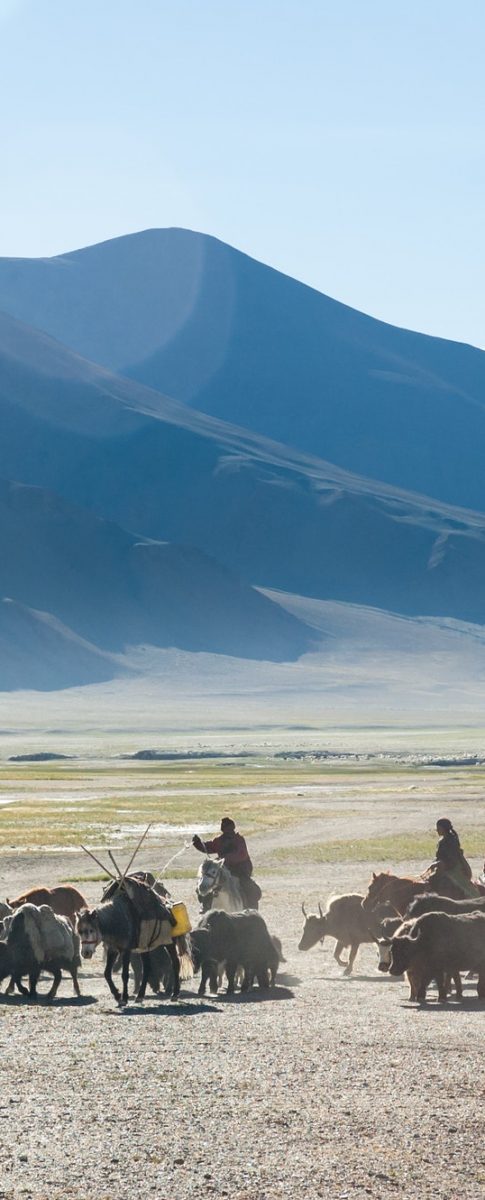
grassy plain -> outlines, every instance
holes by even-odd
[[[153,836],[180,839],[192,825],[217,828],[229,804],[237,809],[238,820],[249,834],[290,826],[301,814],[289,802],[294,791],[322,774],[307,764],[269,766],[262,763],[258,770],[253,762],[247,767],[219,762],[189,762],[95,766],[86,763],[73,765],[18,764],[0,767],[0,850],[31,850],[37,847],[72,847],[84,842],[100,846],[113,841],[129,845],[148,823],[153,823]]]
[[[248,758],[244,760],[213,759],[142,762],[118,759],[95,762],[80,759],[60,763],[5,763],[0,766],[0,854],[72,851],[83,843],[94,849],[130,850],[148,823],[153,824],[145,847],[163,862],[187,842],[194,829],[208,835],[217,829],[223,814],[232,814],[250,841],[261,867],[278,872],[304,869],[307,864],[396,863],[418,859],[426,863],[433,857],[435,840],[434,825],[438,816],[451,815],[459,830],[466,853],[481,862],[485,854],[485,772],[476,768],[434,768],[396,763],[328,762],[314,759]],[[87,861],[81,867],[72,860],[71,879],[89,882],[100,881]],[[185,879],[194,874],[187,860],[180,859],[172,868],[172,878]]]
[[[406,862],[412,859],[429,857],[430,849],[430,835],[425,836],[418,830],[400,834],[359,838],[350,837],[294,847],[278,847],[272,853],[277,864],[334,863],[353,862],[357,863]],[[469,856],[485,857],[485,821],[480,827],[469,827],[462,824],[460,828],[461,841],[465,851]]]

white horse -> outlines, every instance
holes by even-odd
[[[240,887],[239,881],[225,866],[221,860],[207,857],[200,865],[197,878],[197,894],[204,912],[213,907],[229,913],[243,911],[246,906]]]

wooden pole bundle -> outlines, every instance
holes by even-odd
[[[111,850],[108,850],[109,857],[115,868],[117,875],[114,875],[91,851],[81,844],[81,847],[113,881],[117,883],[120,889],[124,886],[124,882],[145,839],[151,827],[150,822],[141,837],[136,847],[128,864],[123,873],[115,860]]]

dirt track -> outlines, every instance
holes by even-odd
[[[482,1057],[484,1009],[470,983],[464,1005],[431,1003],[421,1009],[407,1002],[405,985],[376,974],[373,948],[361,949],[355,979],[345,980],[331,955],[332,942],[303,956],[296,948],[301,925],[300,898],[363,886],[368,870],[342,866],[286,880],[273,877],[263,880],[266,916],[271,929],[282,936],[288,964],[271,1000],[256,990],[245,999],[210,998],[199,1002],[190,984],[177,1004],[151,999],[120,1014],[101,979],[101,958],[82,973],[83,1002],[73,1000],[69,981],[62,983],[57,1004],[32,1006],[2,998],[0,1005],[1,1088],[0,1199],[120,1200],[154,1194],[159,1200],[206,1195],[258,1200],[280,1197],[406,1197],[475,1198],[485,1189]],[[192,887],[185,882],[176,887],[194,910]],[[99,895],[99,885],[90,885],[90,898]]]

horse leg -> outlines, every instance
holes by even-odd
[[[134,981],[134,993],[138,998],[138,995],[142,986],[144,967],[144,962],[142,962],[142,956],[137,952],[131,953],[131,966],[133,971]],[[149,951],[146,956],[149,960]]]
[[[22,979],[20,975],[16,975],[14,978],[14,983],[17,987],[20,994],[24,996],[29,996],[29,989],[24,986],[22,982]]]
[[[176,948],[172,940],[167,947],[168,952],[171,960],[174,977],[174,981],[171,996],[172,1000],[178,998],[180,991],[180,964]]]
[[[142,980],[136,996],[137,1001],[142,1001],[145,997],[146,989],[149,979],[151,966],[150,953],[148,952],[141,956],[142,962]]]
[[[347,964],[341,957],[342,952],[345,947],[345,943],[339,940],[337,940],[333,955],[335,959],[340,966],[346,966]]]
[[[47,994],[46,999],[50,1001],[55,998],[58,988],[60,982],[62,978],[62,973],[59,967],[52,967],[53,981],[51,988]]]
[[[128,989],[129,979],[130,963],[131,951],[128,949],[123,952],[122,959],[122,981],[123,985],[122,998],[122,1003],[124,1007],[128,1002]]]
[[[113,996],[119,1005],[121,1001],[121,994],[113,982],[112,973],[114,964],[118,955],[118,950],[108,949],[106,959],[106,965],[104,973],[104,977]]]
[[[344,976],[348,976],[352,973],[353,964],[360,944],[359,942],[351,943],[348,963],[344,971]]]
[[[78,980],[78,967],[74,965],[71,968],[71,973],[74,991],[77,997],[81,997],[81,992]]]

